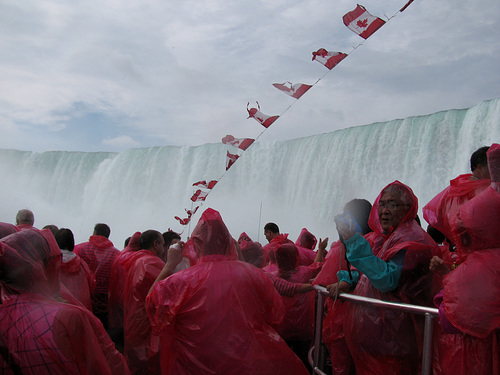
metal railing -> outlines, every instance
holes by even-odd
[[[423,340],[422,361],[422,375],[430,375],[432,366],[432,351],[433,329],[433,319],[438,316],[438,309],[434,308],[395,302],[391,302],[344,293],[340,293],[338,298],[342,300],[389,309],[393,309],[426,316],[425,317],[424,336]],[[322,350],[322,333],[324,313],[324,297],[330,295],[325,287],[316,285],[314,289],[318,292],[316,310],[316,319],[314,345],[312,364],[314,374],[327,375],[323,372],[325,361],[325,354]]]

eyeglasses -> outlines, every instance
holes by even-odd
[[[375,206],[380,210],[384,210],[382,209],[386,208],[389,210],[393,210],[400,206],[410,206],[407,204],[400,204],[392,202],[380,202]]]

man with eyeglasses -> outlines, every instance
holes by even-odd
[[[370,213],[369,226],[375,232],[368,236],[363,236],[355,232],[354,225],[341,221],[338,225],[339,236],[344,240],[348,260],[355,269],[349,276],[347,271],[339,275],[339,291],[347,291],[354,289],[353,294],[382,300],[432,306],[431,288],[432,276],[428,268],[430,260],[437,246],[427,233],[423,230],[415,220],[418,208],[418,200],[410,188],[396,180],[384,188],[376,200]],[[417,338],[422,337],[419,328],[419,317],[394,310],[387,310],[351,303],[344,324],[345,335],[348,346],[354,360],[357,374],[417,374],[420,362],[419,353],[421,349]]]

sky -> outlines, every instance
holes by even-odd
[[[192,146],[219,142],[227,134],[240,138],[257,138],[262,142],[299,138],[355,126],[460,108],[468,108],[488,99],[500,97],[500,2],[496,0],[449,0],[435,1],[415,0],[403,13],[397,12],[408,0],[367,0],[361,3],[371,14],[390,21],[365,41],[342,24],[342,16],[356,7],[356,2],[344,0],[237,0],[174,1],[168,0],[1,0],[0,6],[0,148],[42,152],[51,150],[95,152],[100,151],[119,152],[127,149],[174,145]],[[312,52],[320,48],[348,53],[348,57],[331,71],[312,59]],[[272,84],[286,82],[316,84],[299,101],[279,92]],[[282,116],[267,130],[247,115],[247,102],[254,107],[258,101],[264,114]]]

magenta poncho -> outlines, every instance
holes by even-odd
[[[96,281],[94,274],[90,270],[87,264],[79,256],[75,254],[75,257],[66,263],[61,263],[60,281],[83,306],[92,311],[91,295],[95,289]]]
[[[284,311],[283,303],[270,278],[261,270],[247,263],[238,261],[232,238],[218,212],[207,208],[192,234],[193,242],[200,256],[200,262],[196,265],[176,273],[157,283],[147,299],[148,311],[154,332],[161,335],[161,350],[162,374],[207,374],[253,374],[307,374],[306,368],[269,324],[278,324],[283,319]]]
[[[128,374],[129,370],[122,355],[117,351],[99,320],[86,309],[55,301],[52,297],[59,290],[59,270],[61,253],[50,230],[27,229],[3,238],[0,242],[0,278],[3,294],[0,309],[0,341],[3,345],[3,353],[8,353],[10,364],[0,360],[1,373],[13,373],[5,368],[16,367],[24,374]]]

